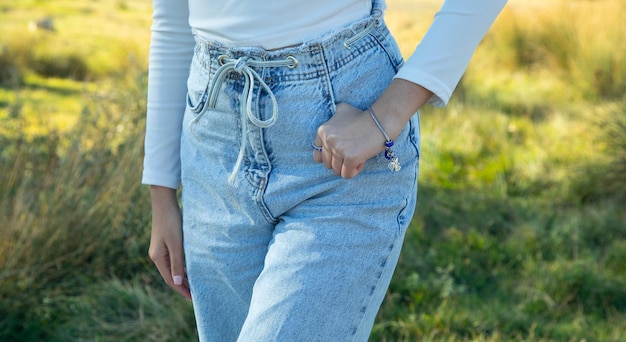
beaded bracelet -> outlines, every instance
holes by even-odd
[[[392,149],[394,145],[394,141],[390,138],[380,123],[377,119],[371,107],[368,107],[368,110],[373,120],[386,139],[385,144],[385,150],[384,155],[387,160],[389,160],[388,168],[393,172],[398,172],[401,168],[401,166],[398,159],[395,155]]]

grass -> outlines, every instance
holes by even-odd
[[[617,341],[626,336],[626,109],[625,25],[626,5],[617,1],[511,1],[479,48],[450,105],[444,109],[426,108],[422,111],[423,152],[419,185],[420,198],[397,270],[371,336],[372,341]],[[187,341],[196,339],[191,306],[164,285],[148,258],[150,208],[147,188],[140,185],[145,107],[147,45],[149,37],[150,1],[144,0],[54,1],[0,2],[0,216],[0,318],[0,341],[49,340]],[[439,2],[389,0],[388,21],[406,56],[413,50],[413,43],[426,29]],[[28,31],[28,22],[44,17],[54,17],[56,32]]]

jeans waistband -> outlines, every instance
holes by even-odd
[[[300,76],[295,76],[293,72],[284,74],[284,78],[295,77],[319,77],[318,73],[307,67],[302,67],[303,71],[297,70],[300,65],[320,64],[319,55],[322,51],[340,44],[342,48],[350,50],[354,44],[377,28],[387,32],[382,19],[382,10],[373,7],[372,16],[355,22],[346,28],[334,31],[320,38],[305,42],[301,45],[272,50],[267,50],[257,47],[227,47],[217,42],[204,40],[200,37],[196,36],[196,56],[204,66],[209,68],[214,75],[208,87],[206,107],[191,121],[191,125],[199,120],[207,109],[214,108],[223,82],[232,73],[242,75],[245,81],[241,96],[241,121],[242,139],[238,157],[228,181],[232,186],[236,185],[236,177],[244,158],[247,142],[247,127],[248,121],[259,128],[269,128],[278,120],[278,104],[272,90],[257,71],[263,68],[283,68],[294,72]],[[268,119],[262,120],[252,109],[254,89],[257,84],[262,91],[266,92],[272,103],[272,114]],[[353,51],[352,55],[358,55],[359,51]]]

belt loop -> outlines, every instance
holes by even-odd
[[[371,13],[372,17],[377,18],[379,18],[383,16],[384,11],[386,7],[386,4],[384,0],[372,0],[372,8]]]
[[[348,38],[344,41],[344,48],[349,49],[351,48],[352,44],[355,44],[354,43],[368,34],[378,25],[378,20],[376,19],[370,19],[362,29],[352,37]]]

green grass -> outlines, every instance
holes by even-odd
[[[626,334],[626,94],[625,3],[616,0],[531,2],[512,0],[480,47],[449,106],[444,109],[426,108],[422,111],[422,153],[418,210],[411,224],[398,268],[373,330],[371,341],[620,341]],[[150,19],[150,0],[108,0],[16,1],[0,0],[0,235],[0,341],[46,340],[187,341],[196,339],[191,305],[166,287],[147,257],[150,219],[149,190],[140,184],[145,107],[146,67]],[[390,0],[388,20],[406,56],[414,49],[414,42],[425,30],[439,2]],[[28,22],[47,16],[55,18],[56,32],[28,31]]]

